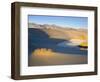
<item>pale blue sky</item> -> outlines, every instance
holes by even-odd
[[[29,15],[28,18],[28,22],[31,22],[39,24],[53,24],[65,27],[69,26],[70,27],[77,28],[78,27],[83,28],[87,28],[88,26],[88,18],[86,17],[78,17],[64,16],[50,16],[36,15]]]

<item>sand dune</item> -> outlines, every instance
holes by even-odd
[[[87,62],[87,56],[83,55],[75,55],[65,54],[59,53],[55,53],[52,55],[46,55],[48,56],[42,55],[43,56],[39,55],[36,55],[32,56],[34,55],[29,56],[29,66],[40,66],[43,65],[41,66],[50,65],[65,65],[78,64],[86,64]]]
[[[29,36],[28,39],[28,50],[29,48],[28,52],[29,54],[28,65],[31,66],[37,66],[54,65],[67,65],[71,64],[69,65],[78,64],[86,64],[87,62],[87,50],[82,50],[78,47],[76,46],[79,45],[83,41],[87,42],[88,39],[87,34],[87,29],[74,29],[69,27],[67,28],[66,26],[66,28],[55,25],[51,25],[45,24],[46,25],[33,24],[29,24],[28,35]],[[42,49],[44,52],[41,52],[41,50],[36,50],[38,49]],[[49,49],[49,52],[43,50],[47,50],[45,49]]]
[[[83,39],[87,40],[88,39],[87,34],[87,29],[75,29],[71,27],[62,27],[55,25],[50,25],[46,24],[42,25],[33,23],[30,24],[29,22],[29,28],[37,28],[42,30],[48,34],[50,38],[55,38],[68,40],[75,39]]]

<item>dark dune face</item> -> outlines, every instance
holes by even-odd
[[[55,49],[53,48],[57,49],[55,48],[57,44],[63,41],[66,41],[62,39],[57,39],[49,38],[48,34],[47,34],[43,31],[41,29],[29,28],[28,31],[28,44],[29,54],[35,49],[40,48],[44,48]],[[55,47],[54,48],[54,46],[55,46]]]

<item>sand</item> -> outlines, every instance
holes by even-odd
[[[87,62],[87,56],[85,55],[74,55],[76,54],[73,55],[69,54],[55,53],[51,55],[33,55],[29,56],[29,66],[42,66],[55,65],[68,65],[81,64],[86,64]]]

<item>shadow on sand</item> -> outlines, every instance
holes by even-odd
[[[73,54],[82,55],[87,55],[87,50],[80,50],[80,48],[76,46],[72,46],[68,45],[66,47],[58,46],[56,45],[58,44],[65,41],[67,42],[67,40],[62,39],[50,38],[48,34],[41,29],[32,28],[28,28],[28,54],[31,54],[33,50],[34,51],[36,49],[40,48],[44,48],[51,49],[55,52],[61,53],[75,55]]]

